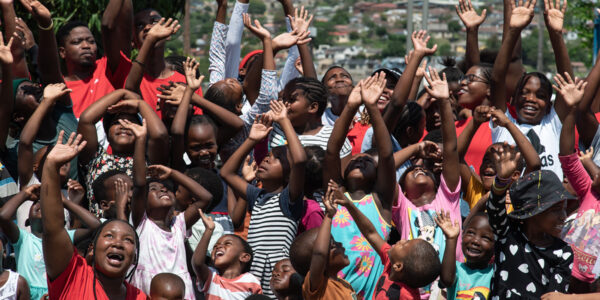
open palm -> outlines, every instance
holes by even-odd
[[[254,24],[252,24],[252,22],[251,18],[249,14],[243,14],[243,20],[245,27],[249,29],[252,33],[260,39],[262,39],[261,40],[272,37],[270,33],[266,28],[262,27],[262,26],[259,20],[254,20]]]
[[[13,42],[13,38],[11,37],[8,43],[5,46],[3,38],[1,32],[0,34],[0,62],[3,64],[12,64],[13,62],[13,56],[11,52],[11,47]]]
[[[515,7],[511,0],[511,2],[513,5],[512,13],[510,19],[510,28],[514,28],[521,29],[527,26],[531,21],[534,15],[535,0],[533,0],[533,5],[530,3],[526,3],[529,5],[523,6]]]
[[[427,44],[430,39],[430,36],[428,35],[426,30],[421,30],[417,32],[413,32],[411,39],[414,47],[414,51],[417,52],[423,53],[425,55],[431,55],[435,53],[437,49],[437,44],[430,48],[427,47]]]
[[[44,24],[44,26],[51,24],[51,14],[49,10],[39,1],[27,0],[20,0],[25,9],[29,11],[37,22]]]
[[[572,107],[579,103],[583,97],[585,88],[587,86],[587,82],[578,78],[575,78],[575,82],[568,73],[565,72],[565,76],[558,74],[553,77],[556,83],[553,87],[561,96],[569,107]]]
[[[261,141],[266,138],[272,129],[271,124],[271,120],[269,115],[264,114],[258,116],[255,121],[251,128],[249,135],[249,139],[256,141]]]
[[[380,97],[384,89],[386,84],[385,74],[384,72],[380,72],[366,79],[361,89],[361,93],[362,101],[367,105],[375,105]]]
[[[561,32],[563,28],[564,18],[565,13],[567,5],[567,0],[563,0],[563,7],[560,6],[560,0],[558,0],[554,3],[550,0],[544,0],[544,17],[546,25],[549,29],[554,31]]]
[[[86,144],[88,142],[82,140],[82,135],[80,134],[76,135],[72,132],[67,142],[63,144],[64,131],[61,131],[58,136],[56,145],[52,149],[47,156],[47,161],[52,162],[59,166],[61,166],[76,157]]]
[[[165,21],[165,18],[160,18],[162,19],[149,30],[148,35],[153,37],[159,40],[165,39],[176,33],[179,30],[180,26],[177,20],[169,19]]]
[[[440,78],[435,68],[429,67],[429,74],[425,74],[425,78],[430,87],[425,86],[427,93],[433,98],[440,100],[449,98],[449,91],[445,73],[443,73],[443,78]]]
[[[196,77],[197,71],[199,65],[195,59],[187,57],[186,61],[184,64],[185,73],[187,84],[192,90],[196,90],[200,87],[202,82],[204,78],[204,76]]]

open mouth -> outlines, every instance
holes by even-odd
[[[112,252],[107,254],[108,261],[110,265],[117,266],[121,265],[121,264],[124,260],[124,255],[119,253],[114,253]]]
[[[413,176],[415,177],[413,178],[417,178],[417,177],[422,175],[425,176],[427,175],[424,171],[420,170],[416,170],[418,171],[415,171]]]
[[[536,106],[529,104],[524,104],[521,110],[523,114],[530,116],[534,116],[538,114],[539,110]]]
[[[466,247],[466,251],[467,255],[471,256],[472,257],[476,257],[481,255],[482,253],[483,252],[479,249],[474,248],[470,247]]]
[[[224,254],[224,251],[220,250],[216,252],[215,253],[215,257],[218,257],[216,258],[224,256],[225,252]]]
[[[165,195],[160,196],[159,200],[164,201],[170,201],[170,197],[169,196],[165,194]]]

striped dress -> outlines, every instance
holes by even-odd
[[[300,141],[302,146],[318,146],[325,150],[327,149],[327,145],[330,137],[333,130],[333,126],[325,125],[314,135],[297,135]],[[272,131],[270,137],[269,148],[280,146],[287,145],[287,141],[285,137],[284,133],[278,123],[274,123]],[[347,137],[340,152],[340,159],[352,154],[352,146]]]
[[[252,185],[248,185],[247,192],[247,199],[251,216],[248,234],[248,241],[253,251],[253,259],[250,272],[259,279],[264,294],[274,299],[276,299],[270,287],[270,280],[273,267],[279,261],[289,257],[289,249],[296,235],[303,208],[302,196],[291,206],[288,186],[279,193],[268,193],[264,190],[256,187]]]

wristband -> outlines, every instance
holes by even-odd
[[[499,194],[505,192],[508,188],[512,181],[510,178],[506,178],[506,179],[496,176],[496,177],[492,185],[492,189]]]
[[[51,20],[51,24],[47,27],[45,28],[41,26],[40,26],[39,22],[37,25],[40,30],[47,31],[52,30],[54,26],[54,24],[53,20]]]
[[[145,68],[145,64],[141,62],[136,59],[134,59],[133,62],[139,64],[141,66],[143,67],[141,68]]]

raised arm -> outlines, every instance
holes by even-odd
[[[14,217],[19,206],[27,200],[37,201],[39,198],[40,188],[40,184],[28,186],[19,193],[14,196],[7,201],[0,209],[0,228],[2,231],[8,238],[11,243],[15,243],[18,241],[20,234],[19,228],[15,222],[13,222]]]
[[[489,121],[489,114],[492,108],[484,105],[480,105],[473,110],[473,118],[466,126],[458,138],[457,143],[457,150],[459,157],[460,165],[461,183],[462,191],[467,189],[471,176],[477,176],[466,163],[464,160],[465,156],[473,137],[482,123]]]
[[[66,198],[63,198],[63,202],[64,207],[72,213],[78,218],[85,224],[87,228],[80,228],[75,230],[73,242],[76,244],[80,241],[88,236],[98,228],[102,223],[88,210]]]
[[[131,91],[139,93],[139,88],[142,81],[146,63],[149,63],[149,57],[155,46],[159,41],[166,39],[176,33],[180,27],[177,20],[161,18],[161,20],[150,29],[143,43],[137,56],[134,60],[125,83],[125,88]]]
[[[262,41],[263,47],[263,53],[260,58],[255,61],[249,68],[245,77],[244,88],[248,101],[253,104],[258,97],[261,83],[261,77],[262,69],[269,70],[275,70],[275,65],[273,53],[273,46],[270,32],[262,26],[258,20],[254,20],[254,25],[249,15],[244,12],[243,17],[244,25],[258,38]]]
[[[310,277],[309,276],[310,292],[312,293],[316,292],[320,286],[322,286],[327,279],[329,274],[326,274],[329,257],[331,241],[331,229],[332,219],[335,215],[336,211],[333,201],[333,193],[328,188],[326,199],[323,200],[326,207],[326,211],[325,216],[319,228],[317,236],[313,246],[312,254],[309,271]]]
[[[5,1],[0,1],[0,5],[2,12],[2,21],[4,29],[5,38],[10,39],[16,36],[17,42],[9,46],[9,47],[14,59],[14,62],[11,67],[13,73],[19,78],[30,78],[26,60],[24,43],[22,43],[22,38],[17,32],[17,19],[12,0],[7,0]]]
[[[534,8],[537,0],[528,0],[524,5],[516,6],[514,2],[510,1],[511,6],[510,21],[508,28],[505,33],[500,50],[494,63],[491,79],[491,89],[492,105],[506,113],[507,108],[506,101],[510,95],[506,95],[506,76],[511,59],[513,51],[520,37],[521,32],[531,21],[534,15]]]
[[[563,4],[561,8],[559,5],[561,0],[556,1],[544,0],[544,19],[547,27],[555,58],[558,74],[563,74],[567,73],[571,76],[573,76],[573,72],[569,56],[566,45],[563,39],[563,24],[565,13],[567,6],[567,0],[563,0]],[[555,110],[562,122],[568,113],[568,106],[562,96],[558,95],[554,104]]]
[[[300,57],[302,63],[303,77],[308,78],[312,78],[317,79],[317,73],[314,64],[310,47],[308,44],[309,39],[305,42],[301,42],[297,43],[297,45]],[[294,10],[294,17],[291,23],[293,30],[298,30],[301,32],[308,32],[308,28],[313,18],[313,15],[308,16],[308,11],[301,7],[299,14],[297,9]],[[292,2],[289,0],[285,0],[281,2],[285,2]],[[289,16],[292,13],[285,13]]]
[[[593,113],[600,111],[600,103],[594,101],[597,95],[598,88],[600,85],[600,56],[599,54],[592,69],[585,80],[588,84],[585,90],[584,97],[578,106],[579,116],[576,121],[576,124],[579,135],[580,142],[586,147],[590,146],[598,128],[598,122]]]
[[[125,119],[122,119],[118,122],[124,127],[132,131],[135,137],[133,164],[133,180],[134,188],[133,197],[131,203],[131,216],[133,223],[135,229],[141,221],[146,210],[147,201],[146,184],[146,140],[148,129],[146,120],[143,118],[141,126]]]
[[[8,135],[10,122],[13,113],[14,105],[13,84],[12,86],[13,76],[12,67],[13,61],[13,57],[10,50],[13,39],[11,38],[5,46],[1,32],[0,35],[0,61],[2,72],[2,82],[0,90],[0,150],[6,150],[6,140]]]
[[[123,89],[119,89],[106,95],[94,102],[86,109],[81,113],[78,125],[77,132],[83,136],[86,141],[86,145],[78,157],[79,161],[82,165],[86,165],[95,155],[98,148],[98,139],[95,124],[101,120],[109,107],[115,104],[123,98],[137,99],[141,96]]]
[[[383,116],[386,125],[389,130],[393,130],[399,119],[403,108],[407,101],[416,72],[424,57],[434,54],[437,49],[437,45],[435,45],[431,48],[427,48],[427,43],[430,38],[425,30],[412,33],[412,42],[414,46],[414,51],[403,74],[397,84],[391,97],[390,104],[387,108]]]
[[[462,22],[465,26],[467,35],[466,42],[466,69],[480,62],[478,40],[478,27],[485,21],[487,10],[483,9],[481,15],[478,15],[471,4],[471,0],[459,0],[459,4],[455,6],[458,15]]]
[[[429,159],[433,158],[437,159],[441,159],[441,151],[436,143],[429,141],[423,141],[416,144],[410,145],[394,153],[394,159],[395,169],[399,168],[407,161],[414,156],[424,159]]]
[[[447,287],[451,287],[454,283],[456,279],[456,249],[458,241],[458,237],[460,232],[460,226],[456,220],[452,222],[449,212],[442,210],[435,218],[436,223],[442,230],[446,239],[445,243],[445,247],[440,278],[441,282]]]
[[[132,0],[110,0],[103,14],[101,26],[103,44],[109,69],[113,72],[117,71],[121,57],[121,51],[125,56],[129,57],[132,45],[133,25],[133,5]]]
[[[524,174],[528,174],[529,173],[540,169],[542,165],[538,154],[533,146],[529,140],[519,129],[516,125],[509,120],[505,113],[498,109],[497,109],[490,112],[490,114],[492,121],[496,126],[500,126],[506,128],[509,132],[513,138],[520,152],[526,163],[526,166]],[[520,172],[523,170],[516,170]]]
[[[198,213],[201,218],[205,228],[205,230],[201,238],[194,251],[192,258],[192,266],[197,278],[199,286],[204,286],[207,279],[209,279],[210,273],[209,267],[205,263],[206,259],[206,255],[210,240],[215,227],[215,224],[211,217],[206,216],[201,209],[198,209]]]
[[[75,158],[85,145],[86,142],[82,140],[81,134],[76,137],[73,132],[66,143],[62,144],[64,131],[61,131],[58,136],[57,143],[47,156],[43,171],[43,178],[41,186],[41,205],[43,232],[42,237],[42,243],[44,259],[48,279],[51,281],[57,278],[67,267],[73,254],[74,249],[69,236],[64,226],[64,216],[61,192],[59,170],[61,166]],[[61,252],[56,250],[61,248]]]
[[[36,139],[37,134],[43,121],[50,112],[59,98],[71,92],[64,83],[60,83],[56,84],[51,84],[45,87],[43,97],[41,102],[29,119],[22,130],[19,142],[18,153],[18,172],[21,189],[25,188],[29,182],[33,174],[34,155],[33,148],[33,144]]]
[[[494,159],[496,166],[496,176],[492,185],[489,198],[486,204],[486,208],[488,212],[490,224],[494,233],[497,237],[499,239],[507,234],[510,228],[510,222],[507,216],[506,205],[506,192],[512,183],[512,176],[516,169],[521,155],[519,152],[515,151],[514,146],[509,146],[506,142],[499,150],[494,152]]]
[[[584,81],[576,77],[574,82],[569,74],[565,72],[563,77],[560,73],[554,76],[555,85],[552,86],[562,98],[565,104],[566,112],[567,113],[562,123],[559,146],[559,155],[564,156],[569,155],[575,152],[575,121],[578,103],[582,100],[587,83]]]
[[[445,73],[443,75],[443,79],[440,79],[436,69],[429,67],[429,77],[426,73],[425,77],[430,87],[424,87],[432,98],[436,99],[436,104],[440,106],[440,111],[442,124],[441,128],[443,141],[443,165],[442,174],[447,185],[450,190],[454,191],[460,182],[459,159],[457,151],[457,144],[456,131],[454,123],[454,118],[449,96],[448,86]]]
[[[290,204],[291,205],[299,198],[303,195],[305,176],[305,164],[307,159],[305,151],[287,115],[287,109],[283,102],[277,101],[271,101],[271,109],[273,120],[281,126],[288,144],[287,144],[291,159],[290,164],[289,186]]]
[[[341,160],[339,155],[344,143],[351,123],[361,104],[361,99],[362,97],[360,91],[362,87],[363,81],[360,81],[353,89],[348,98],[347,104],[338,118],[335,123],[328,142],[324,160],[323,177],[323,186],[327,185],[331,179],[341,184],[343,179],[342,176],[342,169]]]

